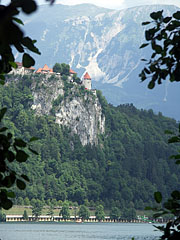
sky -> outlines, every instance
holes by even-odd
[[[179,7],[180,7],[180,0],[56,0],[55,3],[56,4],[61,3],[59,4],[72,5],[85,3],[89,3],[102,7],[114,9],[122,9],[126,8],[131,7],[142,5],[153,4],[164,4],[175,5]],[[36,0],[39,4],[43,4],[48,3],[44,0]],[[10,0],[0,0],[0,2],[5,4]]]
[[[59,3],[67,5],[72,5],[84,3],[88,3],[95,4],[95,5],[107,8],[117,9],[121,9],[131,7],[140,5],[153,4],[164,4],[175,5],[179,7],[180,7],[180,0],[56,0],[55,3],[57,4]],[[39,3],[44,4],[45,2],[45,0],[38,0]]]

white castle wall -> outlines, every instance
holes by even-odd
[[[91,88],[91,79],[83,79],[83,85],[84,85],[86,89],[91,90],[92,86]]]

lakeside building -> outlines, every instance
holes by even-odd
[[[34,216],[30,215],[28,216],[28,220],[24,220],[23,217],[23,215],[6,215],[6,222],[23,222],[28,221],[33,222],[31,221],[48,222],[52,221],[57,222],[74,222],[81,223],[82,221],[82,219],[78,216],[70,216],[70,219],[66,220],[61,216],[54,216],[52,217],[48,215],[42,215],[40,216],[36,219]],[[109,216],[105,216],[104,220],[100,221],[103,222],[119,222],[123,223],[130,222],[135,223],[140,222],[139,220],[135,220],[135,219],[129,221],[121,219],[117,220],[111,220]],[[90,216],[88,220],[84,220],[84,222],[98,222],[96,216]]]

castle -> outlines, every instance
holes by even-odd
[[[17,68],[12,70],[10,73],[11,74],[22,74],[20,75],[29,74],[53,74],[60,75],[60,73],[57,73],[53,72],[53,69],[48,67],[46,63],[43,67],[44,68],[38,68],[35,72],[35,68],[32,67],[28,68],[24,67],[21,62],[16,62],[17,66]],[[82,80],[82,84],[84,85],[85,89],[90,90],[92,90],[92,87],[91,78],[87,71],[81,80]],[[73,75],[77,73],[74,70],[70,69],[69,72],[70,76],[69,80],[72,81],[73,81]]]

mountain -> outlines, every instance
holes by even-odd
[[[50,7],[46,5],[40,7],[38,12],[29,17],[22,16],[25,23],[25,28],[28,34],[37,40],[37,45],[42,53],[42,56],[35,56],[36,62],[36,67],[40,67],[46,63],[52,67],[55,62],[67,62],[81,77],[85,71],[88,71],[93,81],[93,87],[102,90],[108,101],[116,106],[123,103],[133,103],[137,108],[152,109],[158,113],[159,111],[168,116],[173,117],[179,120],[180,112],[178,105],[180,99],[177,84],[172,84],[164,83],[159,87],[152,91],[148,90],[146,83],[141,83],[138,75],[145,64],[139,60],[150,57],[151,52],[149,48],[141,50],[138,48],[144,41],[144,33],[145,27],[142,27],[141,23],[148,20],[150,12],[163,9],[166,15],[176,11],[178,7],[165,5],[150,5],[131,8],[118,11],[102,8],[89,4],[74,5],[76,6],[57,5]]]
[[[18,138],[20,137],[27,141],[34,135],[40,139],[31,147],[39,153],[39,156],[31,155],[27,162],[13,165],[19,175],[26,174],[31,180],[25,191],[15,190],[18,197],[14,200],[14,204],[22,204],[23,200],[39,199],[46,204],[50,201],[62,201],[66,200],[80,204],[86,203],[92,206],[101,203],[108,208],[115,206],[121,209],[122,214],[127,213],[127,209],[143,209],[145,205],[153,205],[153,192],[161,191],[165,200],[172,190],[179,188],[180,178],[178,168],[168,156],[177,153],[177,146],[167,144],[167,137],[163,132],[168,129],[176,132],[178,128],[175,120],[165,117],[161,114],[155,115],[152,110],[139,110],[131,104],[121,105],[117,107],[110,105],[102,95],[100,91],[87,90],[81,83],[73,82],[69,75],[63,76],[52,74],[31,74],[20,75],[10,74],[6,77],[7,81],[6,86],[0,86],[0,106],[9,108],[3,123]]]

